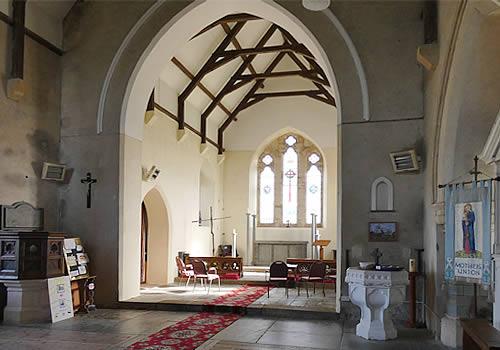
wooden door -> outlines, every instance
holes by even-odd
[[[146,207],[143,201],[141,209],[141,279],[140,283],[146,283],[147,269],[147,254],[148,232],[148,220]]]

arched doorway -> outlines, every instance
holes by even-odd
[[[163,199],[159,191],[154,187],[145,196],[141,206],[141,279],[141,283],[145,283],[149,285],[166,285],[168,282],[169,254],[169,222],[167,209]]]

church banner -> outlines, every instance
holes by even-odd
[[[492,182],[490,180],[474,182],[469,186],[461,184],[445,186],[445,281],[459,280],[472,283],[487,284],[491,283],[491,196]]]

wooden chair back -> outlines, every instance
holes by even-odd
[[[270,266],[270,271],[269,269],[270,277],[273,278],[288,277],[288,267],[286,263],[282,261],[274,261]]]

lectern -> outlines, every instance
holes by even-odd
[[[330,244],[331,240],[317,240],[313,242],[313,246],[319,246],[320,248],[320,254],[319,258],[320,260],[324,260],[324,247],[328,246]]]

